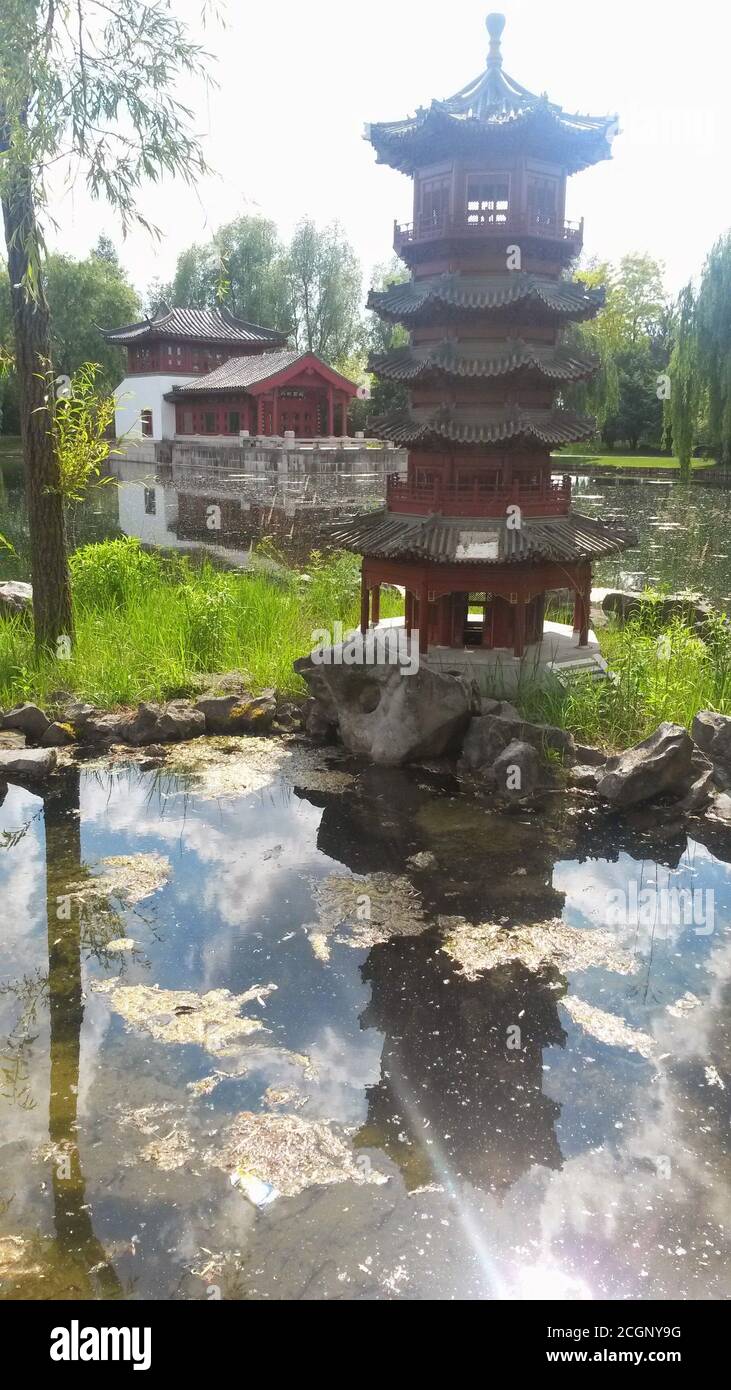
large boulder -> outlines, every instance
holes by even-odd
[[[607,760],[597,786],[597,794],[617,808],[633,806],[663,794],[675,792],[682,797],[693,783],[693,742],[686,729],[679,725],[665,722],[646,739],[617,756]]]
[[[16,750],[0,751],[0,782],[20,783],[21,785],[43,783],[55,769],[57,764],[57,755],[53,749],[26,749]]]
[[[302,676],[319,705],[322,722],[330,721],[337,727],[340,738],[350,752],[364,756],[382,766],[396,766],[429,757],[437,757],[458,747],[467,725],[476,699],[472,684],[464,678],[435,672],[422,665],[414,674],[404,674],[399,666],[384,663],[343,665],[317,664],[308,656],[295,662],[295,670]]]
[[[41,748],[54,748],[67,746],[76,743],[76,732],[72,725],[59,721],[55,721],[49,725],[41,740]]]
[[[692,728],[692,738],[696,745],[713,761],[731,768],[731,717],[713,711],[705,710],[699,712],[694,718]]]
[[[1,581],[0,586],[0,619],[14,617],[23,614],[29,614],[32,610],[32,588],[30,584],[17,581]]]
[[[9,710],[4,716],[2,722],[3,728],[21,733],[32,742],[40,742],[51,722],[42,710],[35,703],[25,703]]]

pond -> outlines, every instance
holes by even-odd
[[[304,563],[312,547],[327,548],[327,529],[335,512],[307,505],[282,507],[273,490],[270,500],[252,503],[247,491],[228,480],[224,490],[214,483],[202,488],[199,478],[186,487],[176,487],[151,473],[146,477],[142,465],[121,464],[122,482],[98,490],[85,505],[75,508],[70,519],[71,541],[76,545],[123,534],[135,535],[145,542],[192,553],[205,551],[229,566],[245,564],[250,545],[263,536],[271,537],[293,563]],[[639,546],[594,567],[595,585],[634,588],[662,586],[674,591],[692,588],[723,608],[731,609],[731,490],[696,482],[687,486],[671,480],[629,478],[618,472],[617,477],[573,477],[574,505],[591,516],[624,516],[639,530]],[[2,556],[1,573],[4,578],[27,578],[27,535],[19,460],[3,461],[0,454],[0,531],[15,543],[17,557]],[[215,537],[207,526],[206,507],[212,502],[220,506],[221,530]],[[362,490],[363,504],[379,505],[378,495]]]
[[[0,811],[0,888],[3,928],[0,1016],[0,1293],[3,1297],[206,1299],[725,1298],[731,1293],[728,1254],[731,946],[731,843],[618,823],[575,795],[550,796],[539,813],[498,813],[435,767],[380,771],[287,738],[181,746],[157,769],[144,759],[69,765],[42,798],[12,786]],[[663,910],[662,888],[703,889],[706,909],[691,923]],[[648,891],[656,910],[632,910]],[[608,902],[630,906],[609,921]]]

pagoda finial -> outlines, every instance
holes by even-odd
[[[490,46],[487,58],[487,70],[501,69],[502,65],[502,59],[500,41],[505,25],[505,16],[500,13],[489,13],[486,19],[486,26],[490,39]]]

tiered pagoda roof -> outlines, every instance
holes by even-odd
[[[359,515],[337,524],[331,532],[335,544],[375,557],[387,559],[426,560],[443,564],[475,560],[496,565],[524,561],[570,561],[590,557],[602,558],[617,553],[627,545],[628,535],[614,523],[610,526],[575,512],[551,518],[525,518],[520,529],[512,528],[505,516],[485,519],[470,517],[451,518],[438,514],[422,516],[404,515],[388,511],[379,511]]]
[[[513,153],[557,161],[571,174],[610,156],[610,141],[617,128],[616,117],[597,117],[567,113],[544,94],[535,95],[503,72],[499,41],[505,22],[501,14],[488,15],[487,26],[491,41],[485,70],[452,97],[432,103],[403,121],[370,124],[365,133],[375,148],[379,161],[412,176],[420,168],[444,158],[466,157],[485,158]]]
[[[444,405],[437,408],[414,407],[389,413],[375,423],[380,436],[403,446],[449,442],[479,446],[513,443],[518,444],[538,444],[552,448],[588,438],[595,432],[595,422],[592,418],[577,415],[561,409],[531,409],[508,405],[493,409],[486,408],[454,407]]]
[[[556,280],[523,271],[514,271],[501,274],[465,275],[454,272],[393,284],[383,291],[370,291],[367,306],[386,321],[411,327],[447,321],[456,313],[461,319],[465,314],[493,312],[496,322],[519,316],[522,323],[529,316],[531,321],[552,324],[558,319],[563,322],[577,322],[593,318],[604,303],[604,290],[589,288],[580,281]]]
[[[368,368],[385,380],[414,383],[438,380],[502,377],[533,374],[545,381],[572,382],[587,379],[596,371],[596,361],[562,346],[533,344],[516,337],[488,345],[458,341],[448,337],[436,343],[417,346],[407,346],[390,353],[372,357]]]
[[[225,308],[202,309],[174,308],[161,311],[140,321],[117,329],[101,330],[104,337],[110,344],[135,345],[162,339],[190,343],[233,343],[260,344],[267,347],[287,347],[287,334],[237,318]]]

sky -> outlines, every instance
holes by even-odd
[[[178,94],[194,110],[194,125],[214,174],[192,188],[181,181],[145,185],[139,194],[143,213],[161,232],[159,241],[136,229],[123,241],[114,217],[103,203],[93,203],[80,185],[55,188],[50,246],[83,257],[103,231],[112,238],[136,288],[143,296],[153,277],[172,278],[178,253],[192,242],[207,240],[219,225],[244,212],[272,217],[285,238],[305,215],[324,225],[338,219],[362,262],[366,282],[375,266],[391,260],[393,219],[411,220],[411,181],[380,164],[363,136],[364,122],[402,118],[433,99],[449,96],[483,71],[487,49],[485,0],[370,0],[364,8],[337,0],[284,0],[259,6],[244,0],[223,0],[224,25],[200,22],[204,0],[172,0],[172,5],[216,59],[210,68],[218,86],[212,91],[192,77]],[[504,71],[533,92],[545,92],[568,111],[620,115],[613,159],[570,179],[566,217],[585,217],[584,255],[615,261],[630,252],[648,252],[666,265],[666,284],[673,294],[701,270],[707,251],[731,222],[731,98],[728,63],[731,46],[731,8],[718,0],[696,0],[692,6],[668,0],[549,0],[505,0]]]

